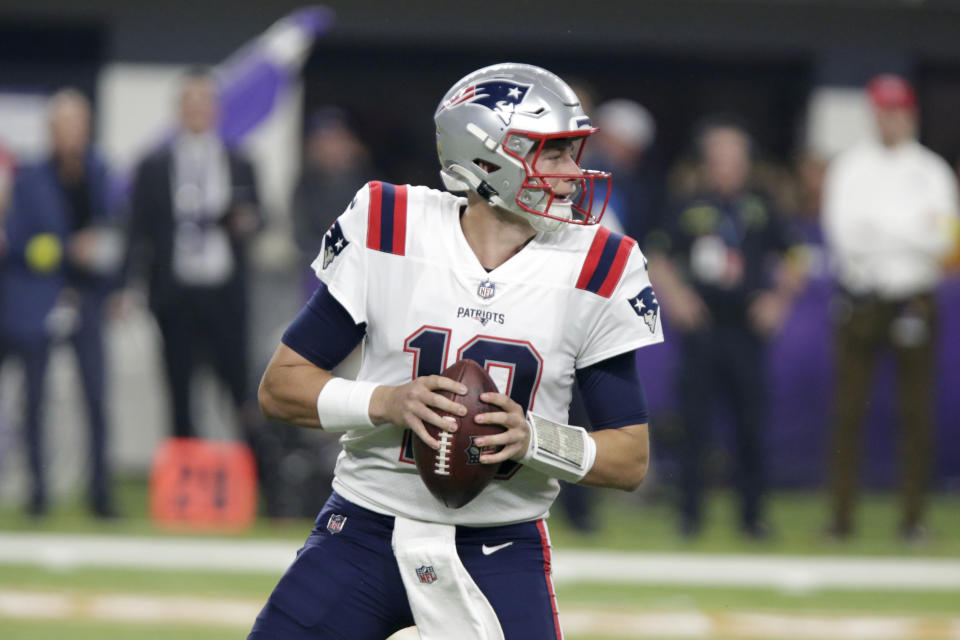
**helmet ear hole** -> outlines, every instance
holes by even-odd
[[[479,158],[475,158],[472,163],[486,173],[489,174],[493,173],[501,169],[499,165]]]

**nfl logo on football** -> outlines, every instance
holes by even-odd
[[[332,514],[329,519],[326,528],[332,534],[338,533],[342,530],[347,518],[346,516],[338,514]]]
[[[437,581],[438,578],[432,566],[423,565],[416,569],[416,573],[420,582],[424,584],[431,584]]]
[[[480,282],[477,292],[478,296],[483,299],[489,299],[493,297],[495,293],[495,284],[490,280],[488,279]]]

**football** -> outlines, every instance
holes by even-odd
[[[503,432],[504,428],[500,425],[486,425],[475,423],[474,418],[477,414],[500,410],[496,406],[480,401],[480,393],[498,391],[494,382],[480,365],[471,360],[459,360],[440,374],[462,383],[467,387],[467,395],[460,396],[443,390],[438,393],[467,407],[467,414],[461,417],[454,416],[458,423],[458,431],[451,433],[426,423],[427,431],[442,444],[439,450],[432,449],[417,436],[413,436],[413,446],[417,469],[426,487],[441,503],[450,508],[461,508],[477,496],[492,480],[500,465],[480,464],[481,448],[472,442],[477,437]],[[438,412],[442,415],[451,415],[444,412]]]

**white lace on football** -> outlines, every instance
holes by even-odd
[[[438,437],[440,447],[435,456],[435,460],[434,471],[436,475],[447,476],[451,475],[450,468],[451,445],[453,437],[451,433],[446,431],[441,431]]]
[[[589,435],[584,428],[555,422],[528,411],[527,420],[530,430],[530,443],[521,462],[547,475],[571,482],[578,482],[590,471],[596,459],[596,443]]]

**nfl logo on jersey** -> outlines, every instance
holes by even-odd
[[[493,297],[495,293],[495,284],[490,280],[488,279],[480,282],[477,292],[478,296],[483,299],[489,299]]]
[[[339,514],[332,514],[328,520],[327,529],[332,535],[340,532],[345,524],[347,517]]]
[[[416,573],[420,582],[424,584],[431,584],[437,581],[438,578],[432,566],[423,565],[416,569]]]

